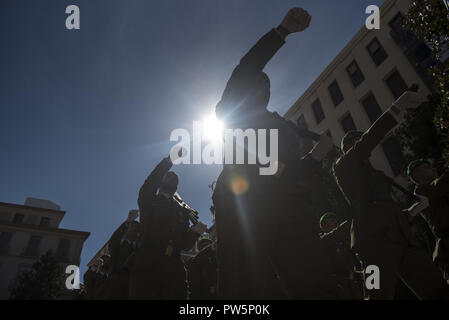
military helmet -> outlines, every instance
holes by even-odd
[[[347,146],[348,145],[350,141],[352,141],[356,139],[360,139],[363,134],[363,132],[359,131],[348,131],[345,136],[342,138],[340,147],[342,152],[346,151],[345,150],[345,146]]]
[[[203,242],[207,242],[212,243],[213,241],[207,236],[204,235],[200,237],[197,241],[198,243]]]
[[[430,166],[430,162],[428,160],[424,159],[418,159],[411,162],[410,162],[407,168],[407,176],[410,177],[411,177],[413,170],[418,167],[422,165],[423,164],[429,164]]]
[[[320,219],[319,224],[320,222],[320,227],[321,229],[323,225],[326,220],[330,218],[334,218],[334,219],[338,220],[338,218],[336,214],[332,212],[328,212],[324,214],[323,214]]]

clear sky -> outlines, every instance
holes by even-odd
[[[382,5],[383,0],[307,0],[301,1],[281,0],[53,0],[1,0],[0,5],[0,201],[23,204],[27,196],[52,200],[68,212],[60,227],[92,232],[82,251],[82,272],[85,265],[126,217],[129,209],[137,207],[137,193],[146,176],[170,150],[169,133],[176,128],[192,129],[192,121],[202,119],[212,112],[233,69],[249,48],[266,32],[278,25],[289,8],[299,6],[307,9],[313,18],[309,29],[302,33],[289,36],[286,44],[267,66],[266,71],[271,78],[272,94],[269,109],[283,114],[306,89],[364,24],[366,18],[365,9],[370,4]],[[180,193],[188,203],[199,211],[201,220],[210,224],[211,190],[207,187],[219,174],[221,166],[192,165],[173,168],[180,176]],[[65,7],[71,4],[79,5],[81,13],[81,30],[70,31],[65,28]]]

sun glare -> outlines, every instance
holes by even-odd
[[[213,141],[217,142],[222,140],[223,126],[223,122],[218,119],[217,119],[215,115],[211,115],[203,120],[203,138],[206,140]]]

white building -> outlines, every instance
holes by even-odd
[[[430,83],[425,70],[431,59],[431,52],[425,43],[416,39],[402,28],[402,22],[410,4],[411,0],[387,0],[380,9],[381,21],[380,30],[368,30],[364,25],[360,30],[302,95],[286,114],[286,118],[317,133],[328,132],[336,145],[340,145],[341,138],[350,130],[366,131],[374,122],[411,84],[419,84],[419,93],[425,97],[430,93]],[[375,168],[382,170],[388,175],[396,178],[400,182],[406,182],[402,174],[406,165],[405,161],[399,149],[398,142],[393,138],[389,137],[383,141],[381,145],[375,149],[370,160]]]
[[[54,254],[64,267],[68,265],[80,265],[80,257],[84,242],[90,234],[89,232],[78,231],[60,228],[59,226],[65,214],[58,206],[46,200],[32,199],[27,199],[26,205],[22,205],[0,202],[0,299],[9,299],[9,289],[14,283],[19,273],[30,269],[34,262],[36,262],[40,256],[50,251]],[[30,204],[38,205],[42,207],[30,206]]]

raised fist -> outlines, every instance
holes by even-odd
[[[410,91],[407,91],[399,97],[394,103],[393,101],[393,105],[401,109],[401,110],[405,110],[406,108],[410,108],[415,109],[421,105],[424,102],[420,95],[414,92]]]
[[[300,32],[306,29],[309,25],[312,17],[308,13],[307,11],[301,8],[293,8],[288,11],[281,24],[281,26],[291,33]]]

